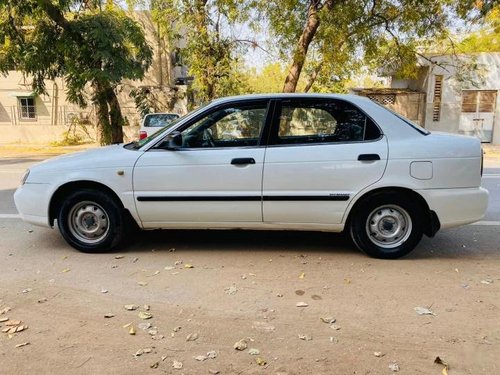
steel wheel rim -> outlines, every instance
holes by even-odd
[[[94,244],[103,240],[107,235],[109,231],[109,217],[106,211],[97,203],[90,201],[84,201],[76,204],[70,210],[68,217],[68,226],[72,235],[80,241],[87,244]]]
[[[384,205],[373,210],[368,216],[366,224],[366,232],[371,242],[372,242],[376,245],[385,249],[393,249],[403,244],[409,237],[412,231],[412,221],[410,216],[406,210],[399,206],[395,205]]]

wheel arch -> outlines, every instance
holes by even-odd
[[[125,209],[122,201],[119,197],[114,190],[104,184],[95,181],[89,180],[79,180],[68,182],[58,187],[52,195],[49,205],[49,222],[50,226],[54,226],[54,220],[56,219],[64,197],[70,193],[77,190],[84,189],[88,189],[97,190],[106,193],[116,201],[124,211],[126,211],[130,216],[130,213]]]
[[[425,215],[424,220],[424,233],[429,237],[433,237],[440,228],[440,223],[437,214],[432,210],[430,208],[424,197],[415,191],[409,188],[401,187],[390,186],[386,187],[381,187],[365,192],[360,196],[359,196],[351,207],[345,221],[345,227],[347,230],[350,226],[352,217],[358,208],[367,200],[377,195],[386,194],[400,194],[417,201],[424,211]]]

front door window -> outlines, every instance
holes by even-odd
[[[266,117],[267,107],[265,103],[259,104],[243,106],[234,106],[228,107],[212,112],[207,116],[199,120],[182,132],[183,144],[183,148],[202,148],[227,147],[258,146],[260,136]]]

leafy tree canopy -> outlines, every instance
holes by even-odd
[[[122,126],[123,120],[115,91],[117,85],[124,79],[141,79],[152,60],[152,52],[139,25],[126,15],[124,11],[109,2],[102,5],[100,1],[52,0],[0,0],[0,71],[4,73],[11,69],[20,70],[33,78],[33,89],[39,93],[45,92],[45,79],[65,78],[69,101],[84,107],[89,101],[97,105],[103,143],[121,142],[123,138]]]

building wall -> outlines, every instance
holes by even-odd
[[[67,100],[65,83],[63,79],[47,80],[46,85],[47,94],[34,97],[36,109],[36,119],[22,120],[19,115],[19,101],[17,95],[24,93],[29,96],[31,92],[31,79],[18,71],[11,71],[5,76],[0,74],[0,144],[13,142],[32,143],[43,143],[63,140],[63,134],[76,119],[85,124],[89,124],[89,133],[95,135],[94,126],[96,122],[94,107],[91,105],[84,109],[72,104]],[[185,41],[181,40],[173,48],[169,45],[166,37],[159,35],[149,12],[136,12],[132,15],[144,29],[147,40],[154,50],[153,63],[142,81],[125,80],[121,84],[118,91],[118,96],[124,117],[128,126],[124,127],[125,134],[130,138],[138,134],[138,127],[140,123],[141,117],[136,108],[134,100],[129,95],[131,90],[138,87],[149,87],[164,95],[166,100],[161,100],[161,110],[183,114],[187,112],[187,102],[184,87],[175,87],[174,82],[177,77],[173,67],[171,50],[176,47],[181,47]],[[184,99],[172,101],[172,97]]]
[[[391,86],[399,88],[405,87],[419,89],[426,93],[425,120],[426,129],[461,134],[459,127],[462,109],[462,90],[493,90],[497,91],[493,125],[493,138],[492,143],[500,145],[500,53],[481,53],[474,55],[460,57],[465,59],[472,58],[478,63],[478,69],[468,71],[470,77],[464,81],[458,80],[454,62],[450,56],[431,57],[436,63],[431,65],[427,60],[421,61],[422,64],[426,64],[424,74],[415,80],[393,80]],[[439,121],[433,121],[434,109],[434,89],[437,75],[443,75],[441,101]]]

